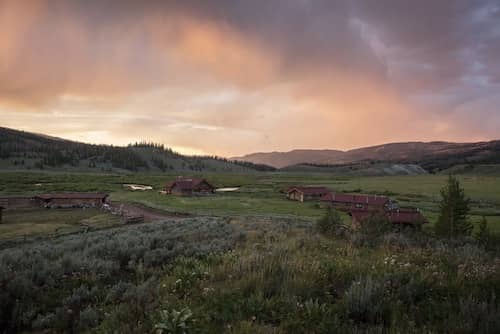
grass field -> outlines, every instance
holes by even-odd
[[[31,209],[7,210],[3,212],[3,219],[0,225],[0,243],[7,241],[18,241],[31,240],[38,237],[49,237],[109,227],[116,226],[120,224],[119,218],[96,209],[62,209],[54,210],[30,208]]]
[[[314,219],[322,215],[323,211],[313,202],[301,203],[288,201],[280,191],[291,185],[324,185],[336,191],[365,193],[387,195],[398,201],[401,206],[414,206],[420,208],[432,223],[437,218],[437,205],[439,198],[439,192],[446,180],[446,175],[393,176],[377,177],[353,177],[337,176],[323,173],[309,174],[274,173],[234,174],[202,174],[217,187],[238,186],[240,190],[234,193],[218,194],[207,197],[186,197],[168,196],[157,193],[164,184],[174,179],[176,175],[130,174],[74,174],[52,173],[21,173],[5,172],[0,174],[0,194],[32,194],[42,192],[65,191],[102,191],[109,192],[113,200],[136,202],[155,208],[175,212],[208,215],[293,216]],[[478,222],[484,214],[493,230],[500,233],[500,176],[488,176],[464,175],[459,177],[461,183],[472,202],[471,221]],[[154,191],[134,192],[124,189],[123,183],[147,184],[154,187]]]

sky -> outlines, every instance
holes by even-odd
[[[86,142],[122,145],[143,140],[162,143],[182,153],[232,156],[261,151],[283,151],[302,148],[348,149],[391,142],[444,140],[465,142],[500,138],[500,0],[251,0],[142,0],[0,0],[0,125]]]

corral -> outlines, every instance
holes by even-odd
[[[34,196],[34,200],[38,202],[39,206],[47,208],[85,208],[94,207],[98,208],[105,204],[106,200],[109,195],[102,193],[48,193]]]

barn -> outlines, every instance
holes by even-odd
[[[34,196],[34,198],[38,203],[39,206],[47,208],[95,208],[93,207],[99,208],[106,203],[107,197],[110,195],[102,193],[48,193]]]
[[[351,216],[353,228],[359,228],[361,222],[373,216],[378,214],[382,215],[387,218],[389,222],[395,225],[404,226],[420,226],[424,224],[428,223],[428,220],[424,217],[419,209],[415,208],[400,208],[396,209],[387,211],[371,210],[355,209],[350,211],[349,214]]]
[[[295,187],[290,187],[287,191],[287,199],[303,202],[309,200],[316,200],[330,193],[329,189],[325,187],[308,187],[299,186]]]
[[[178,177],[176,180],[166,185],[164,190],[166,194],[177,195],[181,196],[200,195],[209,195],[215,193],[215,187],[209,183],[206,179],[196,178]]]
[[[359,210],[391,210],[397,208],[397,203],[394,202],[389,198],[385,196],[356,194],[332,193],[328,193],[321,197],[320,202],[323,206],[332,206],[342,211]]]

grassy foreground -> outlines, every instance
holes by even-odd
[[[238,218],[198,218],[176,222],[160,222],[126,228],[63,237],[49,242],[34,243],[0,251],[0,332],[44,332],[150,333],[162,328],[164,333],[466,333],[498,333],[500,329],[500,305],[497,297],[500,293],[500,259],[497,253],[486,250],[472,240],[441,241],[420,233],[371,235],[361,232],[349,233],[337,238],[324,237],[315,232],[310,222],[294,219]]]

